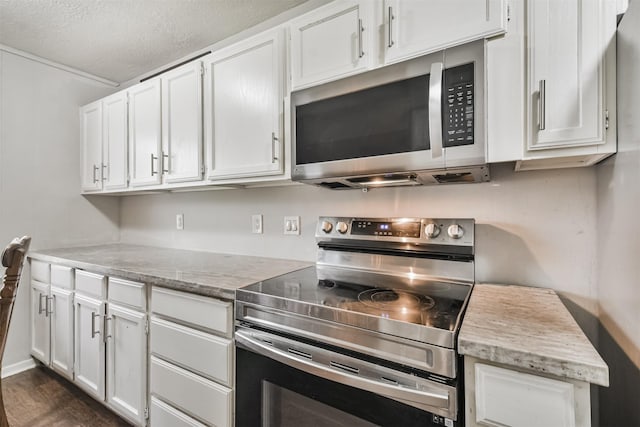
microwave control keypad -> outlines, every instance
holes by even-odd
[[[467,64],[445,70],[445,85],[444,92],[445,96],[444,105],[444,119],[443,146],[450,147],[464,145],[469,145],[474,143],[474,81],[473,64]]]

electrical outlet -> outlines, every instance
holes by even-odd
[[[180,213],[181,214],[176,214],[176,229],[179,230],[183,230],[184,228],[184,214]]]
[[[284,235],[300,235],[300,216],[284,216]]]
[[[252,227],[251,229],[253,234],[262,234],[263,232],[263,219],[261,214],[254,214],[256,215],[252,215],[251,219],[252,223]]]

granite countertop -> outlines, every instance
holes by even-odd
[[[30,252],[28,256],[34,259],[130,280],[148,283],[162,287],[231,300],[235,298],[235,289],[292,271],[313,265],[313,263],[260,257],[235,255],[124,244],[108,244],[103,245],[43,250]]]
[[[549,289],[528,287],[484,284],[478,284],[474,287],[458,338],[458,349],[460,354],[511,366],[605,386],[609,386],[609,376],[608,367],[554,291]]]

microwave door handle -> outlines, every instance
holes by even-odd
[[[442,90],[443,66],[443,62],[436,62],[431,65],[429,81],[429,130],[431,158],[437,158],[442,157],[443,149],[442,126]]]

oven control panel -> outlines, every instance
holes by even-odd
[[[321,241],[333,240],[338,241],[360,240],[395,243],[407,243],[457,246],[474,246],[475,223],[474,219],[408,218],[365,218],[343,217],[320,217],[316,233],[316,240]]]

